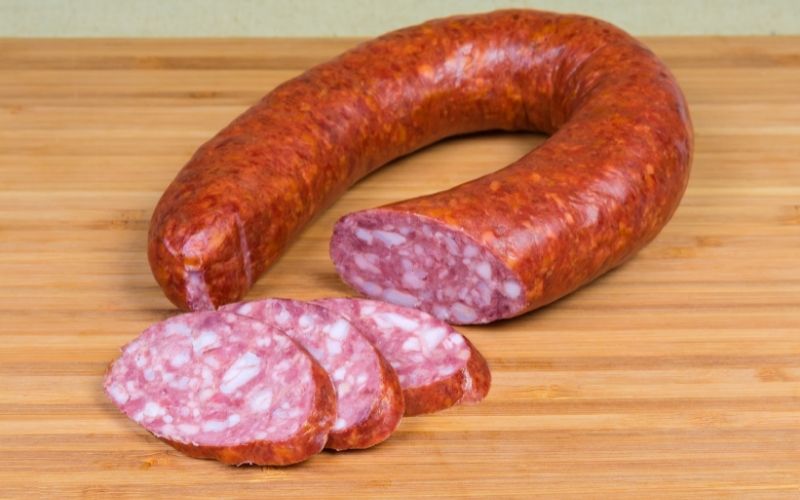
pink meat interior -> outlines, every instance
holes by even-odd
[[[324,307],[305,302],[282,299],[267,299],[263,300],[230,305],[224,309],[262,321],[279,328],[308,350],[311,354],[330,375],[337,392],[337,418],[332,430],[341,431],[358,424],[369,416],[380,395],[382,381],[377,354],[368,340],[342,315],[335,314]]]
[[[152,326],[124,348],[121,357],[114,362],[105,380],[105,389],[113,401],[125,414],[157,436],[184,443],[209,446],[231,446],[260,440],[280,441],[296,433],[310,414],[313,401],[311,362],[308,356],[287,337],[265,324],[230,313],[220,312],[203,312],[177,316]]]
[[[419,308],[445,321],[457,324],[484,323],[513,315],[523,308],[525,290],[515,275],[493,254],[462,232],[429,218],[390,210],[374,209],[349,215],[337,222],[331,242],[331,255],[339,275],[351,286],[369,297],[408,307]]]
[[[462,335],[445,323],[421,311],[401,307],[383,302],[361,299],[334,299],[317,300],[316,302],[347,315],[376,346],[395,370],[403,389],[422,387],[450,377],[456,372],[465,369],[471,353]]]

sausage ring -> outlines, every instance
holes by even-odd
[[[399,30],[362,44],[280,85],[201,147],[164,193],[152,217],[149,236],[149,258],[153,273],[169,299],[184,309],[208,309],[240,299],[306,224],[358,180],[388,162],[448,136],[491,129],[540,131],[551,135],[546,142],[506,168],[446,191],[346,216],[336,224],[330,252],[341,278],[364,294],[403,305],[418,307],[452,323],[483,323],[520,314],[558,299],[626,260],[656,236],[676,210],[688,181],[693,143],[691,122],[682,92],[664,64],[638,41],[610,24],[587,17],[522,10],[507,10],[484,14],[446,18]]]

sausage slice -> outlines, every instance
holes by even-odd
[[[230,312],[203,312],[176,316],[149,327],[136,339],[123,348],[121,356],[112,364],[106,376],[104,386],[108,395],[121,411],[154,435],[189,456],[215,459],[227,464],[289,465],[305,460],[323,449],[336,417],[336,398],[333,386],[326,372],[304,349],[274,327]]]
[[[222,309],[253,318],[279,328],[307,350],[331,376],[337,395],[337,416],[325,447],[338,450],[371,447],[388,438],[398,425],[404,412],[403,396],[397,376],[391,367],[365,336],[343,315],[311,303],[286,299],[267,299],[227,305]]]
[[[439,411],[460,403],[477,403],[487,395],[491,382],[491,375],[485,359],[467,339],[447,324],[424,312],[374,300],[346,298],[320,299],[314,302],[346,316],[371,340],[397,372],[405,400],[405,414],[409,416]]]

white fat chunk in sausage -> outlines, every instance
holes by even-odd
[[[342,353],[342,346],[341,342],[327,338],[326,342],[326,346],[327,350],[330,355],[336,355]]]
[[[492,291],[486,283],[480,282],[476,287],[478,295],[478,305],[484,307],[488,306],[491,302],[492,296]]]
[[[285,308],[281,308],[279,313],[275,317],[275,321],[281,325],[285,325],[289,323],[292,319],[291,315]]]
[[[137,368],[142,368],[146,365],[147,361],[147,357],[146,355],[142,353],[138,353],[135,357],[135,364]]]
[[[168,336],[178,335],[187,336],[191,334],[191,330],[189,326],[185,324],[175,321],[167,324],[165,330],[165,335]]]
[[[114,384],[109,387],[108,392],[117,403],[121,405],[127,402],[131,398],[125,388],[118,384]]]
[[[441,376],[447,376],[455,372],[457,368],[457,366],[453,364],[449,365],[443,366],[437,369],[437,374]]]
[[[146,381],[151,382],[155,380],[155,372],[152,368],[149,368],[145,369],[143,374]]]
[[[520,284],[515,281],[508,280],[503,283],[503,294],[510,299],[515,299],[519,297],[521,292],[521,288]]]
[[[190,383],[190,379],[186,376],[182,376],[181,378],[176,381],[168,383],[169,385],[177,390],[185,390],[189,388]]]
[[[333,427],[334,430],[341,430],[347,427],[347,423],[344,419],[340,418],[337,418]]]
[[[460,250],[457,244],[453,238],[449,235],[445,235],[444,239],[445,245],[450,253],[451,254],[456,256],[460,255]]]
[[[252,311],[252,304],[249,303],[245,303],[236,309],[236,313],[238,314],[245,315],[249,315]]]
[[[367,281],[364,281],[361,285],[365,293],[372,296],[379,295],[383,292],[383,288],[379,285],[375,283]]]
[[[477,318],[477,314],[475,310],[468,306],[460,302],[456,302],[451,308],[452,315],[458,322],[463,323],[471,323]]]
[[[480,261],[475,267],[476,272],[482,279],[487,281],[491,279],[492,275],[492,269],[490,264],[485,261]]]
[[[354,262],[359,269],[373,273],[380,274],[380,269],[371,262],[365,254],[356,253],[354,256]]]
[[[347,372],[345,368],[344,367],[340,367],[334,371],[332,375],[333,380],[338,382],[344,380],[345,377]]]
[[[206,432],[217,432],[224,431],[228,427],[226,421],[219,420],[215,420],[207,420],[202,423],[202,430]]]
[[[479,252],[479,249],[474,245],[469,245],[465,248],[464,252],[464,256],[467,258],[473,258],[477,256]]]
[[[406,331],[411,332],[419,328],[419,322],[411,318],[391,312],[376,315],[376,320],[381,320],[390,325]]]
[[[134,353],[138,353],[141,349],[144,343],[140,338],[137,338],[137,339],[129,343],[125,349],[128,352],[133,354]]]
[[[424,343],[427,350],[431,350],[438,346],[447,335],[448,332],[446,328],[442,327],[437,328],[429,329],[423,331],[421,335],[422,340]]]
[[[418,351],[421,347],[419,339],[416,337],[410,337],[406,339],[402,345],[402,351]]]
[[[261,359],[251,352],[246,352],[226,371],[222,378],[222,382],[220,386],[220,391],[224,394],[230,394],[250,381],[258,374],[261,368]]]
[[[376,326],[380,329],[385,330],[393,328],[394,326],[390,321],[385,318],[383,314],[375,314],[372,318]]]
[[[399,305],[407,307],[415,307],[418,302],[417,298],[409,294],[400,291],[395,289],[388,289],[383,292],[382,297],[387,301]]]
[[[143,416],[149,420],[153,420],[166,414],[166,410],[161,406],[157,403],[150,401],[145,404],[143,411]]]
[[[272,391],[270,389],[266,389],[250,397],[249,402],[249,407],[255,412],[264,412],[270,409],[271,405],[272,405],[273,395]]]
[[[238,424],[241,420],[241,418],[239,414],[234,413],[228,416],[227,423],[228,427],[232,427]]]
[[[314,321],[312,317],[308,314],[304,314],[299,317],[297,322],[299,327],[303,330],[306,331],[314,326]]]
[[[170,365],[175,368],[179,368],[187,363],[190,359],[189,353],[185,351],[181,351],[170,359]]]
[[[406,238],[402,235],[398,233],[390,231],[378,230],[373,231],[374,236],[378,238],[381,242],[390,247],[394,246],[399,245],[406,242]]]
[[[439,304],[434,304],[432,311],[434,316],[444,321],[448,320],[450,316],[449,310],[443,306]]]
[[[273,370],[276,372],[281,372],[285,371],[289,369],[291,365],[291,361],[287,359],[285,359],[281,361],[276,365],[275,366]]]
[[[363,228],[356,228],[355,234],[357,238],[367,243],[368,244],[372,244],[373,240],[373,236],[371,232]]]
[[[350,325],[346,320],[342,319],[337,319],[329,328],[328,335],[332,338],[337,340],[341,340],[348,336]]]
[[[408,271],[403,274],[402,279],[402,284],[408,288],[417,290],[421,289],[425,287],[425,281],[426,273],[417,271]]]
[[[199,426],[192,424],[184,423],[180,423],[177,427],[182,434],[188,435],[192,435],[197,434],[200,430]]]
[[[279,348],[286,348],[291,342],[291,340],[287,337],[283,335],[278,335],[272,337]]]
[[[198,336],[192,339],[192,348],[195,354],[200,354],[206,351],[220,346],[219,337],[213,330],[202,330]]]

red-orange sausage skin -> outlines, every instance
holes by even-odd
[[[405,408],[403,393],[396,375],[391,367],[382,355],[379,355],[382,385],[381,397],[373,407],[367,419],[346,432],[330,433],[326,448],[336,450],[363,449],[377,445],[386,440],[396,429],[399,424]]]
[[[470,358],[465,368],[448,377],[424,386],[405,389],[404,394],[406,403],[405,416],[413,416],[438,412],[458,404],[476,404],[484,399],[487,395],[491,385],[491,373],[484,357],[466,337],[463,337],[470,351]],[[465,387],[465,381],[468,376],[470,380],[469,387]]]
[[[512,10],[437,20],[388,34],[363,44],[275,89],[201,148],[171,184],[156,207],[150,227],[149,256],[154,275],[168,297],[181,308],[204,309],[240,299],[306,223],[357,180],[392,159],[450,135],[488,129],[533,130],[554,134],[545,144],[503,170],[446,192],[392,205],[387,210],[425,216],[454,228],[488,248],[524,285],[524,300],[502,316],[482,318],[483,322],[519,314],[557,299],[627,259],[656,235],[675,211],[688,180],[692,146],[692,127],[681,91],[663,64],[636,40],[609,24],[589,18],[523,10]],[[586,216],[589,205],[598,210],[590,222]]]

